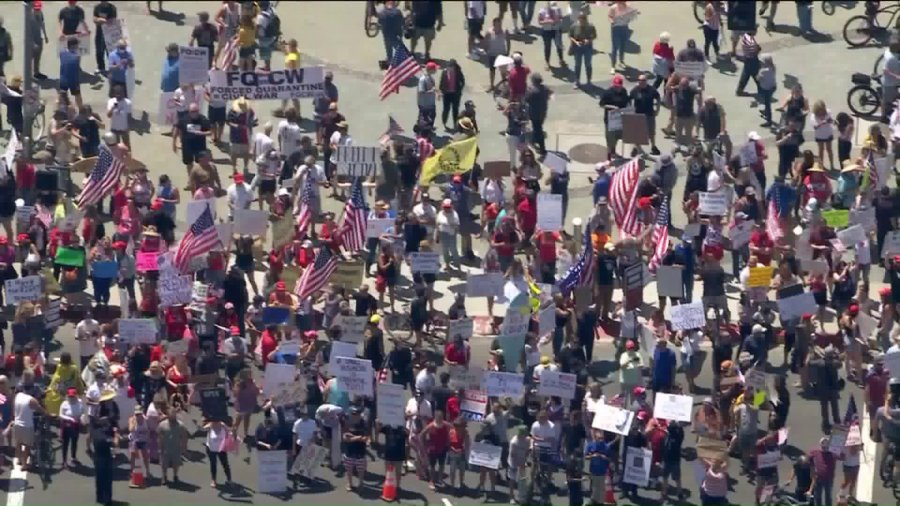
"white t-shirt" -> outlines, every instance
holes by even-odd
[[[809,116],[809,119],[814,131],[814,138],[817,140],[825,140],[833,137],[834,133],[834,125],[832,116],[830,110],[826,110],[825,116],[820,118],[811,112]]]
[[[342,146],[353,146],[353,141],[351,135],[342,135],[340,131],[335,131],[330,138],[330,144],[331,144],[337,147]],[[334,152],[331,158],[331,162],[337,164],[336,158]]]
[[[227,192],[228,201],[236,209],[247,209],[255,198],[254,193],[249,184],[243,183],[239,184],[233,183],[228,187]]]
[[[314,436],[317,428],[317,424],[314,420],[307,418],[303,419],[299,419],[294,422],[292,433],[295,435],[295,440],[299,446],[303,446],[310,442]]]
[[[436,222],[439,233],[456,234],[459,227],[459,221],[458,214],[454,211],[447,213],[442,210],[441,212],[437,214]]]
[[[556,446],[556,442],[558,435],[557,425],[551,421],[549,421],[543,426],[539,421],[535,421],[532,425],[531,430],[531,436],[534,437],[542,438],[542,441],[535,441],[535,445],[544,448],[553,448]]]
[[[434,228],[432,222],[436,217],[436,210],[434,205],[420,203],[414,206],[413,211],[414,215],[423,222],[429,235],[433,234]]]
[[[282,154],[287,157],[296,152],[300,151],[300,139],[302,135],[300,126],[294,123],[290,123],[286,120],[282,120],[279,124],[277,132],[277,136]],[[265,154],[257,152],[258,155]]]
[[[30,402],[35,398],[23,392],[16,393],[14,400],[14,418],[13,425],[17,427],[30,428],[34,428],[33,417],[34,412]]]
[[[436,381],[434,373],[429,373],[427,369],[422,369],[417,375],[415,381],[415,386],[417,390],[420,390],[426,394],[424,395],[429,395],[430,393],[436,385]]]
[[[476,20],[485,18],[486,10],[486,1],[482,0],[469,0],[465,3],[467,4],[466,17],[468,19]]]
[[[252,139],[255,156],[260,156],[266,154],[275,147],[274,139],[262,132],[255,132]]]
[[[79,356],[84,357],[93,356],[99,350],[96,339],[92,338],[92,334],[100,331],[100,326],[97,320],[90,318],[86,318],[77,324],[76,329],[76,336],[79,340]]]
[[[107,112],[112,112],[112,116],[110,118],[110,128],[114,131],[128,131],[129,127],[129,118],[131,117],[132,103],[130,99],[126,98],[119,99],[115,98],[108,99]]]
[[[228,428],[223,425],[217,428],[215,427],[210,427],[207,434],[206,445],[212,452],[221,452],[227,436]]]
[[[186,91],[180,87],[173,92],[172,100],[175,104],[176,111],[181,112],[187,112],[191,104],[195,103],[199,105],[200,100],[199,99],[198,94],[195,88],[191,87]],[[222,101],[220,108],[225,106],[225,101]],[[217,104],[211,104],[214,106]]]
[[[320,188],[319,184],[327,181],[324,169],[321,165],[317,164],[310,166],[304,164],[298,167],[295,177],[296,182],[294,183],[300,185],[297,193],[301,195],[306,182],[306,177],[311,177],[313,185],[313,194],[318,198],[320,194]]]

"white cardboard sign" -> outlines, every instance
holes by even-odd
[[[197,46],[179,46],[179,80],[181,85],[187,85],[205,84],[208,80],[209,61],[208,56],[209,48]]]
[[[311,480],[314,479],[317,471],[325,460],[329,451],[320,445],[306,444],[300,451],[292,466],[291,473],[296,475],[303,476]]]
[[[452,341],[457,335],[461,335],[464,340],[467,340],[473,336],[474,332],[474,318],[463,318],[465,319],[449,320],[448,323],[447,336],[448,342]]]
[[[377,412],[379,421],[384,425],[398,426],[400,427],[404,426],[405,420],[404,410],[405,410],[405,394],[403,386],[390,383],[379,383],[377,386]]]
[[[382,147],[356,146],[338,146],[334,153],[334,158],[337,168],[337,174],[350,177],[361,177],[366,178],[376,176],[381,172],[382,163],[381,159]]]
[[[644,448],[631,447],[627,447],[626,458],[623,480],[624,482],[642,487],[646,487],[649,482],[650,470],[652,459],[652,451]]]
[[[544,161],[542,163],[546,166],[550,168],[552,172],[560,174],[564,174],[567,170],[567,166],[568,162],[563,158],[559,156],[552,152],[548,152],[545,157]]]
[[[856,244],[865,241],[867,237],[865,231],[862,226],[857,224],[837,232],[838,239],[840,239],[843,244],[848,245]]]
[[[32,275],[20,278],[6,280],[4,284],[6,297],[5,303],[8,305],[17,305],[23,302],[34,301],[41,297],[41,276]]]
[[[341,327],[341,341],[349,343],[362,343],[364,340],[365,327],[368,321],[368,317],[364,316],[338,315],[335,320],[334,325]]]
[[[727,212],[729,202],[728,201],[728,192],[699,192],[699,214],[709,215],[724,216]]]
[[[575,398],[576,380],[576,374],[563,373],[556,371],[544,370],[540,377],[540,382],[538,390],[538,395],[549,396],[554,396],[569,400]]]
[[[338,379],[342,388],[344,388],[348,393],[369,397],[373,397],[373,390],[374,374],[371,362],[370,360],[360,359],[345,357],[332,357],[332,366],[330,370]]]
[[[592,424],[592,428],[611,432],[622,435],[628,435],[635,415],[636,414],[632,411],[604,404],[596,404]]]
[[[396,221],[392,218],[369,218],[367,221],[367,238],[377,238],[384,234],[386,229],[392,227]]]
[[[268,223],[268,212],[263,210],[239,209],[234,209],[234,233],[240,235],[265,236]]]
[[[805,293],[781,299],[777,299],[777,304],[782,321],[788,321],[801,318],[804,313],[816,313],[818,309],[818,305],[816,304],[814,295],[810,292],[803,292]]]
[[[499,296],[503,294],[503,289],[505,282],[504,275],[498,272],[496,273],[487,273],[476,275],[469,275],[466,281],[466,293],[468,297]]]
[[[159,284],[160,306],[165,307],[180,304],[191,304],[193,289],[193,279],[191,275],[171,276],[165,275],[161,275],[159,279]]]
[[[153,344],[157,342],[157,337],[158,333],[155,320],[151,319],[120,319],[118,323],[119,337],[123,341],[132,344]]]
[[[435,274],[440,271],[441,253],[437,252],[411,252],[410,257],[411,271],[415,273],[424,273]]]
[[[471,444],[468,462],[469,465],[477,466],[495,470],[499,469],[502,452],[502,447],[480,442],[475,442]]]
[[[684,296],[683,287],[683,267],[677,266],[664,266],[658,266],[656,274],[658,295],[662,297],[668,297],[681,298]]]
[[[524,394],[523,375],[519,373],[514,373],[490,371],[485,371],[482,377],[482,389],[487,395],[495,397],[503,397],[520,398]]]
[[[353,343],[338,341],[331,342],[331,349],[329,357],[329,363],[332,367],[335,363],[337,358],[340,357],[356,358],[357,354],[357,345]]]
[[[262,451],[256,452],[257,460],[257,491],[261,493],[279,493],[284,492],[288,489],[287,468],[287,450],[273,450],[271,451]]]
[[[539,328],[538,332],[539,336],[544,336],[554,332],[556,325],[556,305],[551,305],[540,310],[538,317]]]
[[[562,195],[553,194],[542,192],[537,195],[537,208],[538,216],[537,227],[543,231],[558,231],[562,225]]]
[[[688,330],[698,328],[702,328],[706,325],[705,313],[702,302],[695,302],[688,304],[682,304],[671,307],[671,321],[673,330]]]
[[[668,394],[657,391],[654,401],[654,410],[653,414],[655,418],[681,422],[690,422],[692,418],[691,415],[693,404],[692,396]]]

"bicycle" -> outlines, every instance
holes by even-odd
[[[706,1],[693,1],[693,13],[696,20],[701,25],[705,23],[705,19]],[[722,6],[720,1],[720,11],[723,15],[727,13],[727,5]]]
[[[877,75],[870,76],[860,73],[854,73],[850,80],[855,84],[847,93],[847,105],[856,116],[872,116],[878,111],[881,106],[882,98],[882,92],[881,77]],[[876,84],[873,87],[873,80]]]
[[[37,470],[39,475],[44,483],[49,483],[51,473],[55,464],[55,450],[52,444],[51,420],[48,416],[35,415],[35,421],[34,425],[35,429],[34,448],[35,448],[34,465]]]
[[[367,0],[365,10],[364,29],[367,36],[374,39],[379,33],[381,28],[378,19],[378,11],[375,0]]]
[[[889,34],[889,30],[897,25],[900,12],[900,2],[891,5],[883,8],[878,7],[879,2],[866,2],[866,14],[851,17],[845,24],[842,31],[844,40],[852,47],[861,47],[866,45],[874,38],[879,38],[879,43],[884,44],[885,35]]]
[[[762,506],[803,506],[811,504],[813,498],[809,497],[806,502],[797,500],[794,494],[779,486],[775,486],[777,487],[763,504],[762,502]]]

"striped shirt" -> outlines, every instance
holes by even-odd
[[[741,37],[740,41],[742,54],[746,58],[757,58],[761,50],[759,45],[754,36],[748,33],[744,33]]]

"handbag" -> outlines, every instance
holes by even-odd
[[[237,441],[232,432],[228,429],[226,437],[222,445],[221,451],[227,453],[231,453],[236,454],[238,450],[238,445]]]

